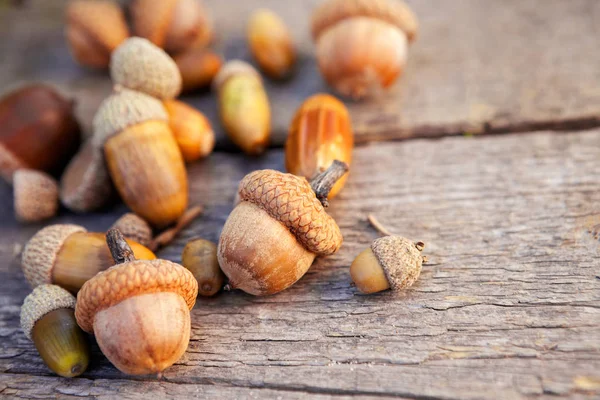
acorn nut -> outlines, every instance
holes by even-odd
[[[20,321],[22,330],[28,339],[32,340],[45,364],[55,373],[64,377],[74,377],[82,374],[88,366],[90,355],[89,346],[84,333],[77,324],[74,315],[74,311],[76,301],[74,296],[58,286],[45,284],[37,287],[26,297],[21,309]]]
[[[310,179],[328,168],[334,160],[341,160],[350,166],[354,140],[350,118],[348,111],[342,102],[329,94],[316,94],[305,101],[297,111],[290,125],[285,147],[285,165],[288,172]],[[329,194],[329,198],[335,197],[345,184],[348,173],[338,180]]]
[[[94,131],[94,145],[99,148],[103,148],[106,162],[111,178],[121,197],[131,210],[157,228],[163,228],[175,222],[185,211],[188,201],[188,183],[183,157],[168,123],[168,115],[163,105],[159,100],[139,92],[125,89],[121,89],[103,101],[93,121]]]
[[[14,207],[16,218],[22,222],[37,222],[54,217],[57,213],[59,204],[58,199],[58,184],[53,178],[44,172],[26,169],[19,169],[14,173],[13,180]]]
[[[127,213],[122,216],[112,225],[110,229],[118,229],[126,239],[136,242],[146,247],[147,247],[151,244],[153,237],[152,229],[146,221],[133,213]]]
[[[182,252],[182,265],[193,274],[198,283],[198,294],[207,297],[212,296],[218,292],[223,286],[225,276],[219,266],[217,255],[217,246],[213,243],[207,240],[201,239],[196,239],[187,243]]]
[[[189,311],[193,308],[198,292],[197,282],[191,273],[180,265],[166,260],[136,260],[131,250],[118,230],[111,229],[107,234],[107,241],[117,265],[99,274],[84,284],[78,295],[75,313],[78,324],[83,330],[94,334],[101,350],[113,365],[126,374],[137,375],[160,373],[178,360],[183,354],[188,346],[191,327]]]
[[[209,121],[201,112],[190,106],[178,100],[168,100],[163,103],[169,116],[169,124],[183,157],[186,162],[192,162],[207,156],[212,152],[215,144],[215,135]]]
[[[277,293],[292,285],[306,273],[317,255],[321,256],[333,254],[341,247],[342,235],[336,222],[325,212],[324,207],[327,203],[327,195],[335,183],[348,169],[347,165],[336,160],[328,170],[318,176],[309,184],[305,178],[272,170],[259,170],[246,175],[239,185],[240,202],[229,216],[223,228],[218,245],[218,260],[222,270],[229,279],[230,288],[237,288],[254,295],[267,295]]]
[[[222,67],[212,84],[218,92],[220,116],[224,127],[230,139],[245,152],[252,155],[257,155],[264,152],[269,143],[271,124],[271,113],[268,98],[259,74],[251,65],[243,61],[235,60],[229,62]]]
[[[182,91],[188,92],[209,87],[215,77],[221,68],[223,63],[222,59],[218,54],[208,49],[198,48],[189,50],[174,56],[174,60],[179,69],[182,80]]]
[[[412,286],[420,274],[423,262],[423,257],[421,253],[424,247],[422,242],[413,242],[405,238],[397,236],[386,236],[373,241],[370,247],[359,254],[351,264],[350,273],[353,281],[361,292],[368,294],[390,289],[397,291]]]
[[[343,95],[360,98],[391,86],[402,72],[406,63],[408,42],[415,39],[418,28],[418,22],[412,10],[402,0],[327,0],[314,11],[312,22],[312,35],[317,47],[317,60],[322,74],[327,82]]]
[[[85,282],[100,272],[112,266],[113,261],[105,241],[104,234],[88,232],[79,225],[57,224],[45,227],[36,233],[25,246],[22,256],[22,268],[25,276],[32,287],[51,283],[59,286],[73,293],[77,292]],[[154,259],[155,255],[150,250],[135,242],[129,241],[137,257],[143,259]]]

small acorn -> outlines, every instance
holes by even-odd
[[[172,58],[162,50],[146,39],[137,37],[132,37],[123,42],[112,54],[110,65],[111,77],[114,83],[129,89],[139,91],[160,99],[171,99],[177,97],[181,91],[181,75],[177,66]]]
[[[263,153],[269,144],[271,125],[271,115],[268,97],[259,74],[252,66],[245,62],[238,60],[233,60],[224,65],[215,78],[213,85],[218,92],[220,116],[224,127],[230,139],[245,152],[252,155],[257,155]]]
[[[92,145],[91,140],[88,140],[73,158],[61,176],[60,185],[60,199],[63,205],[73,212],[87,212],[94,211],[103,207],[116,198],[116,193],[104,161],[104,156],[102,150],[97,148]]]
[[[122,233],[125,238],[138,243],[146,247],[150,246],[153,238],[153,234],[152,229],[145,220],[133,213],[127,213],[122,216],[112,225],[110,229],[117,229]]]
[[[13,180],[14,206],[15,214],[17,219],[22,222],[37,222],[54,217],[57,213],[59,204],[58,199],[58,185],[54,178],[43,172],[34,170],[24,169],[19,169],[14,173]]]
[[[188,92],[209,87],[222,66],[223,62],[222,58],[212,50],[201,48],[196,48],[185,51],[174,56],[174,60],[178,67],[182,78],[182,91]]]
[[[66,25],[65,32],[71,53],[76,61],[82,65],[95,68],[107,68],[109,64],[111,53],[118,46],[129,36],[129,32],[122,9],[116,2],[100,0],[95,1],[83,0],[77,0],[69,3],[66,12]]]
[[[156,228],[163,228],[175,222],[185,211],[188,201],[188,190],[187,175],[183,157],[168,123],[168,115],[162,103],[158,100],[142,93],[125,89],[121,89],[103,101],[93,120],[94,132],[94,146],[103,149],[107,166],[113,182],[124,202],[130,207],[132,211],[147,221]]]
[[[209,297],[215,295],[223,286],[225,276],[219,266],[217,255],[217,245],[205,239],[196,239],[187,243],[182,252],[182,265],[192,273],[198,282],[198,295]]]
[[[215,135],[209,121],[201,112],[190,106],[178,100],[168,100],[163,103],[169,116],[169,125],[180,149],[183,157],[186,162],[192,162],[207,156],[212,152],[215,144]]]
[[[397,291],[411,286],[419,278],[423,262],[423,257],[421,253],[424,247],[422,242],[413,242],[405,238],[397,236],[386,236],[373,241],[370,247],[359,254],[351,264],[350,273],[353,281],[358,289],[363,293],[368,294],[390,289]]]
[[[22,256],[22,267],[25,277],[33,288],[43,284],[55,284],[73,293],[77,292],[85,282],[101,271],[106,270],[114,264],[106,243],[104,234],[88,232],[81,226],[65,224],[58,224],[45,227],[36,233],[25,246]],[[154,253],[140,244],[132,241],[128,241],[137,257],[141,259],[156,259]]]
[[[78,324],[83,330],[94,334],[101,350],[111,363],[121,371],[130,375],[158,374],[175,363],[187,349],[191,332],[190,311],[195,303],[198,291],[197,281],[190,272],[180,265],[166,260],[136,260],[131,250],[118,230],[112,229],[107,234],[107,243],[117,265],[99,274],[84,284],[78,295],[75,314]]]
[[[54,372],[63,377],[74,377],[82,374],[89,364],[90,352],[86,336],[77,324],[74,314],[76,300],[74,296],[65,290],[55,285],[42,285],[37,287],[26,297],[21,309],[20,322],[22,330],[28,339],[32,340],[45,364]]]

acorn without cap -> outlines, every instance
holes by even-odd
[[[182,252],[182,265],[192,273],[198,282],[198,294],[202,296],[212,296],[218,292],[223,286],[225,277],[219,266],[217,255],[217,246],[213,243],[207,240],[201,239],[196,239],[187,243]]]
[[[208,119],[201,112],[185,103],[178,100],[167,100],[163,103],[169,116],[169,124],[183,157],[186,162],[192,162],[207,156],[212,152],[215,144],[215,135]]]
[[[218,247],[218,258],[220,266],[229,279],[229,285],[254,295],[267,295],[276,293],[292,285],[306,273],[317,255],[321,256],[333,254],[341,247],[342,236],[337,223],[325,212],[323,204],[327,204],[327,195],[336,181],[347,171],[347,165],[336,161],[329,169],[317,177],[309,184],[305,178],[272,170],[261,170],[250,173],[240,183],[239,188],[240,202],[229,216],[223,228]]]
[[[185,211],[188,201],[188,190],[187,175],[182,155],[168,123],[168,115],[163,105],[159,100],[139,92],[125,89],[121,89],[106,99],[101,105],[93,120],[94,132],[94,145],[104,149],[106,163],[114,184],[121,197],[131,210],[157,228],[163,228],[176,221]]]
[[[178,66],[182,79],[182,90],[185,92],[209,87],[215,77],[221,68],[223,61],[219,55],[209,49],[198,48],[189,50],[174,56],[174,60]]]
[[[191,326],[189,311],[193,308],[197,294],[197,282],[191,273],[180,265],[166,260],[157,259],[152,261],[136,260],[131,250],[118,230],[111,229],[107,234],[107,241],[117,265],[99,274],[84,284],[78,295],[75,314],[78,324],[83,330],[94,334],[101,350],[113,365],[126,374],[137,375],[160,373],[178,360],[186,350],[189,342]]]
[[[85,282],[101,271],[106,270],[114,264],[106,243],[104,234],[88,232],[80,225],[58,224],[46,227],[37,232],[29,241],[24,248],[22,258],[22,268],[25,276],[32,287],[52,283],[68,290],[73,293],[77,292]],[[133,241],[128,241],[137,257],[143,259],[154,259],[155,255],[147,248]]]
[[[55,373],[64,377],[74,377],[82,374],[88,366],[90,354],[88,343],[84,333],[77,324],[74,315],[75,297],[64,289],[54,285],[42,285],[37,287],[26,297],[21,309],[20,321],[22,330],[28,339],[32,340],[46,365]]]
[[[424,247],[422,242],[413,242],[405,238],[397,236],[387,236],[373,240],[372,245],[357,256],[350,267],[350,273],[353,281],[361,292],[368,294],[390,289],[397,291],[411,286],[419,278],[423,262],[423,257],[421,253]]]
[[[58,185],[54,178],[43,172],[34,170],[24,169],[19,169],[14,173],[13,180],[14,208],[16,217],[19,221],[26,222],[38,222],[52,217],[56,215],[58,210]]]

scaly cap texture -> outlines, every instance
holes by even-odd
[[[105,142],[112,136],[131,126],[147,121],[154,120],[168,121],[168,115],[161,101],[143,93],[121,88],[118,88],[118,90],[102,102],[93,120],[93,127],[94,131],[93,144],[96,148],[102,148]]]
[[[262,82],[262,78],[255,68],[247,62],[239,60],[231,60],[222,66],[218,73],[213,80],[213,89],[218,91],[223,84],[229,79],[234,76],[243,74],[250,75],[255,77]]]
[[[152,261],[138,260],[117,265],[98,274],[93,278],[86,282],[78,293],[75,315],[79,326],[85,331],[93,333],[93,323],[95,314],[133,296],[161,292],[171,292],[181,295],[191,311],[197,298],[198,284],[192,273],[180,265],[166,260],[157,259]]]
[[[156,46],[146,39],[134,37],[127,40],[116,49],[111,56],[110,71],[113,82],[130,89],[139,91],[160,99],[169,99],[177,97],[181,91],[182,79],[178,68],[173,59],[163,50]]]
[[[20,321],[21,327],[27,338],[31,340],[31,333],[34,326],[37,321],[50,312],[58,309],[65,308],[75,309],[76,298],[70,293],[64,289],[58,286],[49,284],[45,284],[35,288],[25,299],[21,308]]]
[[[272,170],[259,170],[246,175],[240,183],[238,192],[242,201],[248,201],[262,208],[273,218],[284,224],[296,237],[299,242],[308,250],[319,255],[327,255],[335,253],[340,247],[343,239],[337,223],[328,215],[305,178]]]
[[[58,208],[58,185],[54,178],[44,172],[28,169],[19,169],[14,173],[13,178],[14,207],[16,216],[20,221],[29,222],[35,222],[50,218],[56,215]]]
[[[345,19],[357,16],[376,18],[387,22],[395,26],[404,31],[410,41],[415,39],[418,29],[418,21],[415,14],[407,4],[400,0],[329,0],[316,9],[313,14],[312,25],[312,35],[315,40],[327,29],[337,23]]]
[[[146,221],[134,213],[127,213],[120,217],[111,227],[111,229],[118,229],[125,238],[132,240],[147,247],[150,243],[152,239],[152,229]]]
[[[373,240],[371,248],[383,269],[392,290],[399,290],[411,286],[418,278],[420,274],[422,266],[423,258],[415,243],[405,238],[396,236],[388,236]]]
[[[87,232],[84,228],[78,225],[62,224],[56,224],[44,228],[37,232],[28,242],[23,251],[21,264],[25,276],[32,287],[52,282],[52,272],[57,254],[60,250],[65,240],[71,235],[77,232]]]

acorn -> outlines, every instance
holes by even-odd
[[[408,43],[416,37],[418,26],[417,18],[407,4],[399,0],[328,0],[320,5],[314,12],[312,22],[312,35],[317,47],[317,60],[322,74],[326,81],[340,93],[357,99],[391,86],[402,72],[406,63]]]
[[[58,286],[45,284],[37,287],[26,297],[21,309],[20,321],[21,327],[26,337],[32,340],[45,364],[55,373],[63,377],[73,377],[81,375],[86,369],[89,363],[90,351],[86,336],[77,324],[74,315],[74,311],[76,301],[74,296]]]
[[[68,162],[72,155],[76,152],[80,142],[80,134],[79,125],[73,113],[73,102],[66,99],[51,87],[40,84],[32,84],[11,92],[0,99],[0,167],[0,174],[8,183],[12,182],[13,175],[16,170],[21,168],[32,169],[53,174],[59,173]]]
[[[198,294],[202,296],[209,297],[215,295],[223,286],[225,276],[219,266],[217,255],[217,245],[205,239],[196,239],[187,243],[182,252],[182,265],[193,274],[198,283]]]
[[[168,100],[163,103],[169,116],[169,124],[183,157],[186,162],[192,162],[205,157],[211,153],[215,144],[215,135],[209,121],[201,112],[190,106],[178,100]]]
[[[211,17],[201,2],[197,0],[165,0],[161,1],[151,0],[134,0],[130,7],[131,16],[135,35],[149,39],[153,43],[171,53],[181,52],[191,48],[203,47],[210,43],[213,37],[213,29]]]
[[[309,184],[305,178],[272,170],[259,170],[246,175],[239,185],[240,202],[229,216],[223,228],[218,245],[218,260],[222,270],[229,279],[229,287],[239,289],[254,295],[267,295],[276,293],[285,289],[292,285],[306,273],[317,255],[322,256],[333,254],[341,247],[342,235],[336,222],[323,210],[327,203],[327,195],[335,183],[348,169],[346,164],[336,161],[328,170],[318,176]]]
[[[60,199],[63,205],[73,212],[88,212],[97,210],[112,202],[116,197],[116,193],[104,161],[104,156],[102,150],[97,148],[92,145],[91,140],[88,140],[73,158],[66,168],[61,177],[60,184]]]
[[[122,216],[112,225],[110,229],[117,229],[122,233],[125,238],[138,243],[146,247],[150,246],[153,238],[153,234],[152,229],[146,221],[133,213],[127,213]]]
[[[259,74],[252,66],[245,62],[238,60],[230,61],[220,70],[212,85],[218,91],[220,116],[224,127],[230,139],[245,152],[252,155],[257,155],[264,152],[269,143],[271,124],[271,116],[268,98]]]
[[[196,48],[185,51],[174,56],[174,60],[179,69],[182,79],[182,91],[188,92],[209,87],[222,66],[223,62],[222,58],[212,50],[201,48]]]
[[[168,124],[168,115],[162,103],[158,100],[142,93],[125,89],[121,89],[106,99],[101,105],[93,120],[94,132],[94,145],[98,148],[103,148],[106,162],[111,178],[121,197],[131,210],[157,228],[163,228],[175,222],[185,211],[188,201],[188,190],[187,175],[183,158],[173,134]]]
[[[37,222],[54,217],[57,213],[59,204],[58,197],[58,185],[54,178],[43,172],[26,169],[19,169],[14,174],[13,179],[14,209],[17,220],[24,222]]]
[[[424,258],[421,254],[424,247],[424,242],[413,242],[405,238],[397,236],[386,236],[373,241],[370,247],[359,254],[351,264],[350,271],[352,280],[360,291],[366,294],[378,292],[389,289],[396,291],[412,286],[420,274]]]
[[[289,76],[293,68],[296,57],[294,45],[287,27],[281,18],[273,12],[267,9],[260,9],[252,13],[247,28],[248,43],[253,56],[256,60],[261,68],[266,74],[275,79],[281,79]]]
[[[77,0],[69,3],[66,10],[66,24],[65,33],[72,56],[80,65],[96,68],[107,68],[109,64],[111,53],[129,36],[129,32],[122,9],[116,2],[99,0],[95,1],[83,0]]]
[[[285,165],[288,172],[310,179],[328,168],[335,159],[351,164],[354,139],[349,112],[343,103],[331,95],[325,94],[316,94],[306,100],[297,111],[290,125],[285,147]],[[345,184],[348,174],[340,178],[329,193],[329,198],[335,197]]]
[[[177,66],[171,57],[162,50],[144,38],[132,37],[123,42],[113,53],[110,64],[110,72],[113,82],[126,88],[142,92],[160,99],[171,99],[177,97],[181,91],[181,75]]]
[[[85,282],[101,271],[105,270],[114,264],[109,250],[105,242],[105,234],[88,232],[82,226],[66,224],[57,224],[45,227],[35,234],[26,245],[23,251],[21,264],[25,277],[33,288],[43,284],[55,284],[73,293],[77,292]],[[137,257],[141,259],[156,259],[155,255],[149,249],[133,241],[128,241]]]
[[[113,365],[126,374],[137,375],[161,373],[165,369],[174,364],[184,353],[189,343],[191,324],[189,311],[193,308],[198,292],[197,282],[191,273],[180,265],[166,260],[136,260],[131,250],[118,230],[112,229],[107,234],[107,241],[117,265],[99,274],[84,284],[78,295],[75,314],[78,324],[83,330],[94,334],[101,350]]]

